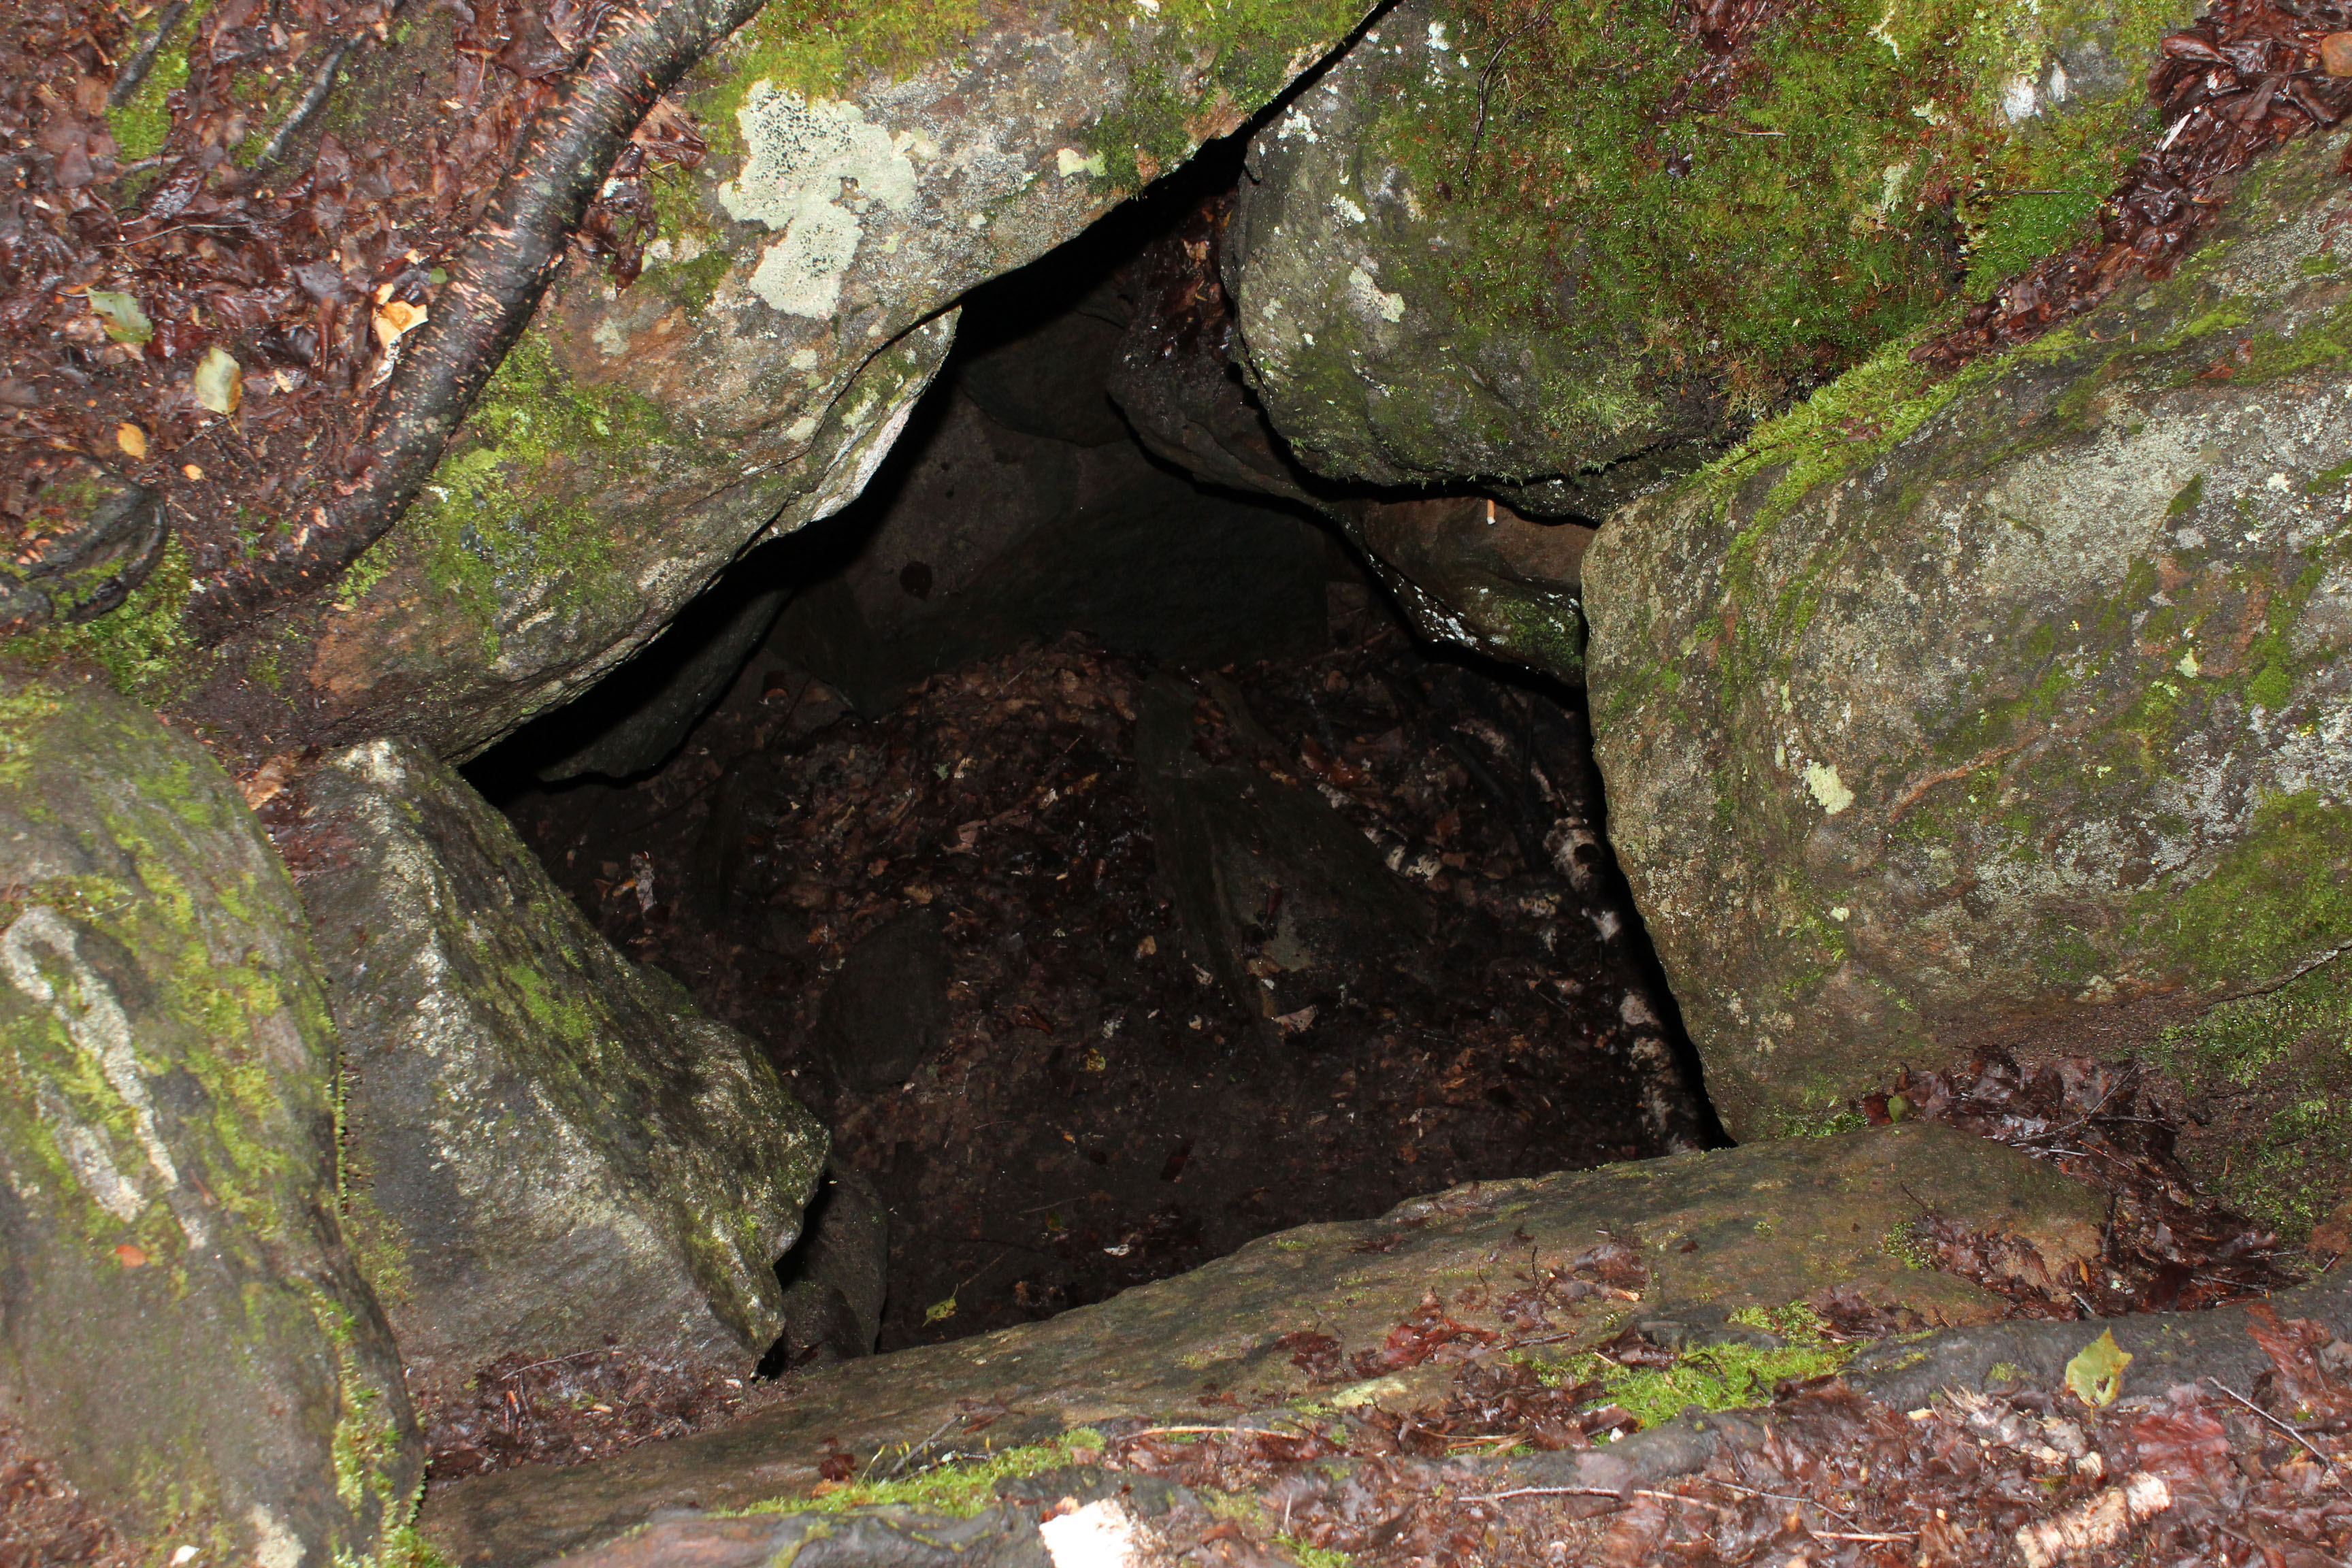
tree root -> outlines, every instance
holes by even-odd
[[[533,124],[493,201],[404,356],[335,496],[276,552],[206,585],[189,607],[190,626],[204,642],[215,643],[265,613],[326,586],[397,522],[431,473],[486,383],[525,329],[573,233],[634,130],[677,79],[759,10],[761,0],[638,0],[611,15],[562,99]]]

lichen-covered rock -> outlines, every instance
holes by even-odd
[[[464,756],[583,689],[644,643],[754,539],[828,515],[858,494],[948,349],[959,295],[1063,241],[1208,136],[1228,132],[1355,26],[1363,0],[1261,0],[1244,7],[1169,0],[1147,8],[1024,7],[986,13],[908,3],[816,26],[797,7],[772,4],[688,77],[685,97],[714,146],[701,168],[658,180],[661,229],[642,278],[625,289],[584,266],[560,279],[414,508],[319,606],[245,636],[184,710],[256,747],[261,732],[315,741],[402,733]],[[404,89],[397,51],[371,58],[383,82],[355,84],[353,97]],[[437,13],[416,20],[420,31],[456,26]]]
[[[1944,0],[1890,7],[1872,0],[1744,12],[1710,32],[1712,9],[1610,3],[1530,13],[1482,1],[1407,0],[1257,135],[1223,258],[1253,384],[1302,463],[1328,478],[1391,484],[1481,479],[1522,510],[1590,517],[1700,460],[1742,423],[1842,369],[1948,299],[1964,268],[1979,284],[2007,275],[2085,220],[2153,124],[2137,74],[2165,27],[2194,10],[2185,0],[2137,0],[2125,6]]]
[[[825,1156],[826,1136],[740,1034],[698,1015],[681,988],[617,954],[555,888],[505,820],[460,779],[419,747],[383,741],[334,755],[301,785],[305,804],[293,840],[345,1050],[346,1152],[354,1243],[382,1298],[419,1394],[432,1395],[505,1354],[562,1355],[615,1342],[671,1367],[747,1373],[782,1326],[776,1261],[793,1243]]]
[[[1074,1427],[1124,1419],[1198,1425],[1208,1384],[1261,1406],[1251,1426],[1275,1425],[1281,1401],[1410,1408],[1432,1403],[1467,1361],[1534,1354],[1566,1368],[1589,1367],[1588,1346],[1625,1325],[1623,1296],[1593,1291],[1552,1312],[1558,1332],[1521,1352],[1500,1349],[1511,1308],[1500,1285],[1503,1260],[1538,1258],[1556,1267],[1615,1237],[1645,1271],[1641,1312],[1693,1321],[1745,1308],[1779,1309],[1839,1285],[1944,1323],[1986,1322],[2003,1315],[2005,1301],[1973,1283],[1907,1262],[1906,1224],[1924,1208],[1972,1232],[2016,1238],[2053,1276],[2097,1258],[2102,1196],[2012,1149],[1933,1125],[1913,1124],[1823,1139],[1633,1162],[1530,1179],[1470,1184],[1405,1203],[1381,1218],[1306,1226],[1258,1239],[1229,1257],[1044,1321],[828,1368],[799,1381],[782,1399],[730,1426],[577,1468],[513,1470],[459,1482],[427,1501],[420,1527],[454,1562],[523,1567],[612,1536],[666,1509],[737,1510],[806,1495],[836,1447],[865,1457],[887,1445],[920,1446],[962,1411],[998,1412],[988,1439],[1002,1448]],[[1487,1342],[1450,1347],[1445,1358],[1339,1388],[1318,1381],[1302,1342],[1371,1361],[1433,1289],[1444,1291],[1448,1317]]]
[[[1935,1066],[1979,1043],[2109,1053],[2189,1026],[2206,1009],[2314,975],[2352,944],[2352,516],[2347,516],[2347,287],[2331,225],[2343,195],[2336,136],[2292,146],[2252,172],[2213,236],[2169,281],[2135,284],[2072,326],[1937,386],[1895,347],[1822,394],[1713,469],[1615,515],[1585,560],[1594,722],[1616,844],[1727,1127],[1744,1139],[1819,1114],[1901,1062]],[[2179,1071],[2190,1079],[2243,1067],[2247,1052],[2176,1035]]]
[[[300,906],[269,843],[212,758],[94,679],[0,672],[0,1399],[3,1414],[157,1563],[187,1547],[205,1560],[314,1568],[371,1555],[405,1522],[424,1458],[390,1333],[341,1240],[337,1215],[333,1034]]]

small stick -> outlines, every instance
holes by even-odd
[[[1263,1436],[1272,1437],[1288,1437],[1293,1435],[1265,1428],[1210,1426],[1167,1426],[1143,1429],[1111,1439],[1115,1442],[1127,1443],[1150,1436],[1181,1434],[1231,1436]]]
[[[1714,1478],[1701,1477],[1705,1481],[1734,1491],[1769,1500],[1785,1501],[1797,1505],[1812,1507],[1830,1518],[1835,1519],[1853,1528],[1859,1528],[1853,1519],[1814,1500],[1789,1494],[1771,1492]]]
[[[959,1411],[950,1415],[945,1420],[919,1443],[907,1448],[887,1479],[895,1479],[902,1472],[916,1452],[925,1447],[943,1435],[962,1413]]]
[[[1530,1487],[1508,1489],[1492,1494],[1475,1494],[1454,1499],[1460,1502],[1496,1502],[1526,1497],[1554,1497],[1575,1496],[1605,1497],[1622,1503],[1624,1494],[1612,1489],[1580,1487]]]
[[[2260,1408],[2245,1396],[2241,1394],[2216,1378],[2209,1376],[2206,1381],[2258,1417],[2301,1445],[2326,1467],[2332,1468],[2332,1459],[2304,1435]]]

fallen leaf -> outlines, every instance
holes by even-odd
[[[2088,1405],[2098,1408],[2113,1404],[2119,1395],[2123,1373],[2134,1357],[2116,1343],[2111,1331],[2103,1331],[2102,1335],[2069,1362],[2065,1369],[2066,1386]]]
[[[941,1321],[953,1317],[958,1308],[957,1298],[952,1294],[947,1298],[933,1303],[926,1309],[924,1320],[927,1324]]]
[[[145,432],[139,425],[124,421],[117,426],[116,440],[119,448],[128,456],[135,459],[146,458],[147,453],[147,439]]]
[[[122,1268],[134,1268],[144,1266],[149,1260],[144,1250],[133,1243],[122,1243],[114,1247],[114,1254]]]
[[[428,316],[427,306],[394,300],[382,304],[374,313],[373,324],[379,342],[389,349],[409,331],[425,323]]]
[[[84,295],[92,312],[99,316],[106,335],[114,342],[134,345],[145,345],[153,338],[153,327],[137,299],[129,293],[92,289]]]
[[[236,359],[216,344],[208,348],[192,375],[192,388],[196,403],[208,411],[224,416],[235,414],[242,404],[243,368]]]

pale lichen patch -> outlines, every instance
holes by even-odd
[[[749,282],[755,295],[782,312],[821,319],[838,303],[843,275],[856,258],[866,216],[878,206],[902,212],[913,204],[916,187],[916,168],[886,130],[866,121],[862,108],[854,103],[809,99],[763,81],[753,85],[736,113],[749,151],[741,174],[718,187],[718,200],[735,220],[760,223],[782,237],[767,247]]]

